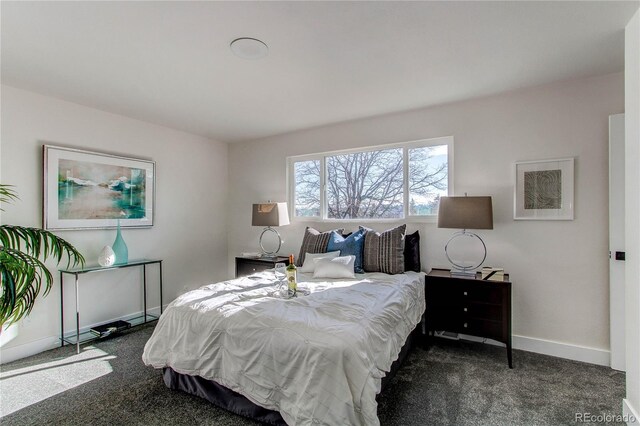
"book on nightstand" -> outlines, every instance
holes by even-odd
[[[259,258],[261,257],[261,253],[257,252],[242,252],[241,255],[242,257],[253,258]]]
[[[504,269],[495,267],[483,267],[481,270],[481,280],[498,281],[504,281]]]

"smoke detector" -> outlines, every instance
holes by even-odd
[[[252,60],[264,58],[268,55],[268,46],[260,40],[253,38],[244,37],[233,40],[230,44],[230,50],[237,56],[244,59]]]

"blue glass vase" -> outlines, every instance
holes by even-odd
[[[117,225],[117,234],[114,242],[112,246],[112,249],[115,254],[115,264],[124,264],[128,263],[128,249],[126,244],[123,238],[122,238],[120,225],[120,221],[118,218]]]

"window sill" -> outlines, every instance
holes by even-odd
[[[390,218],[368,219],[363,218],[361,219],[324,219],[315,217],[295,217],[292,219],[292,223],[298,223],[302,224],[307,223],[326,223],[349,224],[385,223],[437,223],[437,215],[432,216],[427,216],[419,217],[413,216],[405,218]]]

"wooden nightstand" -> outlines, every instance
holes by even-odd
[[[240,277],[250,275],[254,273],[273,268],[276,263],[282,263],[289,264],[289,258],[284,256],[279,256],[275,258],[240,257],[235,257],[236,271],[236,277]]]
[[[511,299],[511,284],[507,273],[503,281],[482,281],[478,273],[477,278],[470,277],[452,276],[449,270],[439,269],[433,269],[427,274],[425,291],[426,303],[426,326],[427,332],[448,331],[492,339],[506,344],[507,348],[508,365],[512,369]]]

